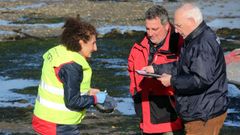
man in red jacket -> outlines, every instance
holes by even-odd
[[[141,118],[140,127],[143,134],[162,134],[166,135],[173,134],[182,134],[182,128],[183,128],[181,119],[178,116],[175,110],[175,106],[174,91],[171,87],[166,87],[161,84],[161,82],[154,78],[143,76],[137,73],[136,70],[145,70],[150,69],[158,71],[158,65],[160,65],[168,63],[165,69],[160,70],[170,73],[173,66],[176,62],[178,58],[179,50],[183,42],[182,37],[178,34],[174,32],[174,29],[170,23],[167,11],[163,7],[156,5],[147,10],[145,14],[146,35],[140,43],[135,43],[132,48],[128,60],[128,69],[130,77],[130,92],[133,98],[136,115]]]

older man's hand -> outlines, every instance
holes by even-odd
[[[147,72],[148,73],[154,73],[154,71],[153,66],[145,66],[147,67],[144,67],[140,70],[143,70]]]
[[[165,74],[162,74],[160,78],[157,78],[157,80],[161,81],[162,84],[166,87],[170,86],[171,84],[171,82],[170,81],[172,76],[169,74],[163,73]]]

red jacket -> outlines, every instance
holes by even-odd
[[[145,36],[143,40],[142,40],[140,44],[136,43],[134,45],[131,50],[128,60],[128,68],[130,79],[130,92],[133,97],[135,93],[141,92],[142,94],[142,100],[145,102],[142,102],[142,108],[143,122],[139,124],[144,133],[162,133],[181,129],[182,127],[181,120],[178,118],[176,121],[172,122],[153,124],[151,123],[150,118],[150,105],[148,97],[150,95],[165,96],[170,96],[174,95],[174,90],[170,87],[166,87],[162,85],[160,81],[157,80],[152,78],[146,78],[140,75],[134,71],[139,70],[146,66],[148,66],[149,48],[149,42],[147,37]],[[178,57],[178,53],[171,53],[170,50],[170,44],[169,46],[170,36],[172,39],[172,32],[168,32],[165,42],[158,50],[154,55],[152,64],[163,64],[172,62],[177,61]],[[179,37],[177,41],[174,45],[178,48],[182,45],[183,41],[182,37],[178,36]]]

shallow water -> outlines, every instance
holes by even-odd
[[[32,28],[36,29],[45,28],[50,28],[52,29],[57,28],[61,28],[64,24],[63,22],[55,23],[43,23],[27,24],[17,24],[10,21],[0,19],[0,26],[8,26],[21,27],[19,26],[23,27],[27,27],[29,29],[34,29]]]
[[[7,78],[0,77],[0,84],[1,88],[0,93],[0,107],[26,107],[30,105],[32,105],[33,101],[36,98],[31,95],[26,95],[15,93],[10,90],[15,89],[20,89],[31,86],[35,86],[37,85],[39,81],[34,80],[18,79],[7,80]],[[28,102],[22,103],[20,103],[18,102],[22,100],[26,100]]]
[[[8,10],[6,11],[13,10],[20,10],[31,9],[35,8],[33,9],[38,8],[48,5],[45,3],[34,3],[36,4],[22,5],[14,7],[10,7],[0,8],[0,12],[2,10]],[[12,2],[14,2],[13,0]]]

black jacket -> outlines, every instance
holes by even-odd
[[[82,94],[80,91],[80,84],[82,83],[83,77],[83,71],[82,66],[74,62],[70,63],[68,63],[63,65],[58,73],[58,75],[63,84],[64,88],[64,99],[65,105],[68,109],[76,111],[81,111],[86,108],[89,108],[90,106],[95,104],[94,97],[89,95],[80,95]]]
[[[176,93],[177,106],[177,110],[179,114],[185,121],[202,120],[207,121],[207,120],[220,115],[226,112],[228,105],[229,101],[227,97],[227,90],[226,65],[223,51],[220,45],[214,32],[203,22],[192,32],[188,35],[184,42],[184,46],[182,47],[179,61],[177,65],[178,67],[176,73],[172,75],[171,83]]]

